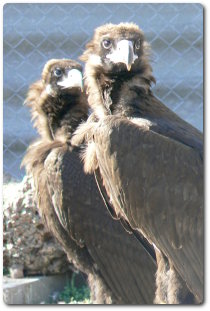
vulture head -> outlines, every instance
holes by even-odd
[[[31,85],[25,102],[31,109],[32,118],[34,121],[34,125],[37,129],[41,137],[51,140],[58,138],[65,141],[70,136],[81,121],[86,119],[88,110],[86,102],[86,97],[83,92],[83,83],[82,68],[80,64],[70,59],[50,59],[45,65],[40,80]]]
[[[103,115],[112,114],[113,110],[109,107],[114,104],[118,98],[116,98],[118,92],[125,81],[128,82],[135,79],[137,85],[143,84],[145,88],[149,89],[152,82],[155,82],[155,78],[152,75],[152,69],[149,63],[150,47],[145,38],[143,32],[136,24],[130,23],[121,23],[117,25],[113,24],[108,24],[101,26],[96,29],[92,39],[86,46],[86,49],[80,59],[85,62],[85,83],[89,96],[88,100],[90,105],[96,113],[99,118]]]
[[[63,96],[70,95],[75,96],[80,93],[83,88],[82,68],[80,64],[72,60],[66,59],[61,60],[55,59],[51,59],[53,60],[48,61],[44,67],[42,74],[42,82],[45,87],[47,93],[51,96]]]
[[[115,75],[116,74],[124,74],[128,72],[132,73],[139,72],[140,69],[143,70],[145,66],[145,62],[148,63],[149,45],[145,40],[143,32],[138,26],[132,23],[121,23],[117,25],[113,24],[107,24],[97,28],[91,41],[86,45],[86,49],[80,59],[85,62],[91,65],[101,71],[102,70],[107,74]]]

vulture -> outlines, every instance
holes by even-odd
[[[98,190],[94,176],[85,174],[80,156],[81,151],[83,147],[72,147],[70,140],[77,126],[88,118],[88,106],[85,92],[82,92],[83,86],[82,69],[81,65],[74,61],[66,59],[54,59],[47,62],[43,70],[41,79],[30,86],[26,100],[26,104],[30,107],[33,121],[40,135],[37,141],[33,142],[29,147],[22,163],[26,168],[26,172],[32,175],[34,184],[35,195],[40,213],[49,229],[62,246],[67,255],[70,262],[78,269],[86,274],[90,288],[92,302],[99,304],[152,304],[155,293],[155,277],[156,265],[154,249],[150,248],[147,253],[134,235],[128,233],[117,220],[113,220],[104,206],[104,202]]]
[[[203,232],[203,140],[202,133],[182,119],[168,108],[153,95],[151,88],[155,81],[150,63],[150,47],[145,39],[143,31],[134,23],[121,23],[117,25],[107,24],[99,27],[95,30],[92,40],[86,45],[86,49],[80,59],[85,62],[85,69],[84,74],[88,97],[88,103],[93,111],[86,122],[78,127],[71,141],[72,145],[77,146],[85,142],[86,146],[82,153],[85,173],[94,173],[106,201],[116,218],[123,219],[128,222],[132,229],[140,232],[155,249],[157,262],[155,303],[177,304],[186,303],[203,303]]]

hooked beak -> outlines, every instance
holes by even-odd
[[[128,71],[130,71],[132,65],[138,57],[134,52],[133,48],[133,44],[131,41],[127,40],[122,40],[118,42],[115,50],[111,53],[106,56],[108,58],[114,63],[124,63],[126,66]]]
[[[62,81],[56,83],[64,89],[69,88],[79,87],[83,92],[83,79],[82,74],[79,70],[75,69],[71,69],[68,73],[68,76],[63,78]]]

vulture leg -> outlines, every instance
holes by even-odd
[[[167,258],[163,255],[162,251],[161,253],[158,249],[155,249],[157,262],[156,282],[156,290],[154,303],[157,304],[166,304],[168,303],[167,296],[168,276],[169,268],[170,270],[169,264]]]
[[[186,284],[177,272],[174,267],[172,263],[170,261],[170,267],[168,281],[168,290],[167,294],[168,304],[196,304],[195,298],[191,292],[190,292],[186,286]]]
[[[105,285],[102,279],[100,279],[100,277],[93,274],[89,274],[88,277],[88,283],[90,288],[91,296],[91,301],[94,301],[94,304],[113,304],[114,302],[114,300],[109,290]]]
[[[156,282],[156,290],[154,302],[156,304],[196,304],[195,298],[191,292],[187,288],[186,284],[176,271],[173,265],[162,252],[155,248],[156,254],[157,263]]]

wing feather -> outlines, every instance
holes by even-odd
[[[177,138],[176,140],[156,132],[143,126],[138,126],[127,120],[118,117],[110,116],[99,123],[94,135],[99,167],[107,192],[112,198],[115,209],[123,216],[125,211],[132,228],[139,228],[143,234],[169,257],[177,270],[193,292],[201,301],[203,294],[203,179],[203,163],[200,154],[202,142],[192,147]],[[108,177],[110,182],[106,182]]]
[[[155,274],[156,266],[144,249],[138,242],[133,235],[128,234],[121,225],[120,222],[112,219],[104,207],[103,201],[98,191],[95,181],[94,176],[84,174],[83,167],[77,151],[70,151],[63,147],[52,150],[45,161],[45,173],[47,174],[48,186],[48,190],[51,196],[56,193],[52,202],[58,219],[63,229],[76,244],[87,251],[96,270],[102,277],[107,286],[119,303],[136,304],[153,304],[155,288]],[[144,286],[148,286],[145,290]],[[59,229],[57,234],[59,236]]]

